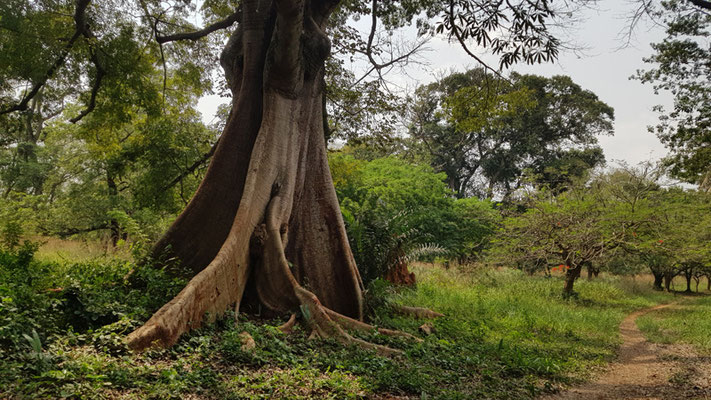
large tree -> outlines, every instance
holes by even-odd
[[[240,2],[205,2],[209,25],[202,29],[184,33],[185,16],[192,6],[189,2],[140,1],[128,12],[121,12],[122,3],[80,1],[60,3],[63,26],[45,57],[44,68],[29,75],[15,74],[27,89],[7,88],[0,113],[25,112],[32,97],[58,75],[83,84],[91,81],[91,91],[83,98],[87,107],[73,118],[78,121],[94,108],[105,91],[107,77],[114,79],[116,94],[137,87],[121,82],[121,72],[131,71],[133,57],[113,58],[114,62],[123,61],[122,69],[111,70],[104,39],[113,36],[122,46],[113,50],[130,54],[143,43],[135,33],[149,30],[158,44],[151,47],[168,68],[179,62],[194,63],[194,47],[180,47],[171,58],[168,42],[199,39],[236,24],[219,58],[233,99],[231,112],[205,176],[189,204],[154,248],[154,255],[171,254],[196,273],[181,292],[127,339],[133,348],[145,348],[157,341],[163,345],[172,345],[181,334],[201,324],[206,314],[213,318],[233,305],[237,311],[248,286],[262,305],[279,313],[300,310],[306,321],[318,335],[354,341],[341,327],[362,328],[362,285],[348,242],[327,163],[324,135],[324,63],[330,52],[330,41],[325,32],[334,13],[372,16],[372,29],[362,50],[377,71],[390,63],[378,60],[373,43],[378,24],[389,28],[414,23],[417,15],[428,16],[418,21],[419,30],[448,34],[476,58],[465,44],[473,41],[499,55],[503,67],[519,61],[538,62],[551,60],[557,55],[559,42],[547,28],[557,14],[547,1],[490,2],[477,0],[373,2],[368,6],[356,1],[322,0],[244,0]],[[19,21],[37,10],[57,5],[13,0],[26,8]],[[75,74],[64,73],[74,66]]]
[[[461,197],[472,195],[491,197],[495,194],[507,196],[524,184],[526,175],[535,176],[537,183],[552,187],[562,187],[575,177],[581,177],[589,170],[605,162],[602,150],[597,143],[597,135],[612,133],[613,110],[593,93],[583,89],[566,76],[556,76],[549,78],[533,75],[512,74],[510,80],[491,76],[482,67],[462,73],[454,73],[437,82],[417,88],[416,100],[411,108],[411,135],[424,146],[434,168],[447,174],[450,187]]]

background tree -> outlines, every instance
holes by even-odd
[[[708,213],[708,195],[693,191],[685,191],[678,188],[665,189],[659,183],[661,176],[661,169],[645,164],[640,167],[634,168],[626,166],[597,178],[593,184],[601,188],[609,200],[618,204],[619,218],[635,228],[619,240],[619,247],[632,257],[636,257],[639,263],[649,268],[654,276],[654,288],[661,290],[664,286],[668,291],[674,277],[683,274],[687,280],[687,288],[690,288],[691,280],[697,270],[700,275],[708,257],[707,235]]]
[[[612,133],[613,110],[598,99],[593,93],[582,89],[568,77],[558,76],[552,78],[513,74],[510,82],[500,78],[492,78],[482,69],[475,69],[464,73],[455,73],[437,82],[418,88],[411,116],[411,133],[429,155],[434,169],[447,173],[450,187],[461,197],[472,194],[482,197],[491,197],[496,193],[506,197],[526,182],[525,175],[535,176],[538,184],[545,183],[551,188],[562,187],[576,176],[580,177],[593,168],[605,162],[602,151],[598,145],[596,135]]]
[[[503,220],[502,227],[498,233],[492,254],[495,262],[525,267],[536,266],[540,268],[546,268],[551,265],[565,272],[565,282],[563,293],[566,297],[574,294],[574,283],[580,275],[583,268],[601,260],[604,255],[619,246],[620,242],[633,227],[634,223],[621,218],[617,203],[601,201],[601,192],[581,187],[577,187],[556,196],[546,192],[537,193],[529,200],[528,209],[522,215],[512,215]]]
[[[644,61],[654,66],[646,71],[638,71],[635,77],[643,82],[652,84],[655,91],[670,91],[674,97],[673,109],[667,110],[660,106],[656,107],[660,115],[660,122],[656,127],[650,128],[671,151],[666,160],[671,169],[672,175],[685,181],[699,184],[704,191],[711,189],[711,115],[711,47],[709,47],[709,28],[711,24],[711,7],[707,1],[688,1],[674,0],[661,3],[661,7],[653,12],[653,16],[661,20],[666,27],[667,37],[661,42],[652,45],[655,53]]]
[[[182,45],[171,51],[163,51],[151,40],[153,31],[131,16],[141,15],[136,5],[107,2],[60,2],[39,4],[22,1],[11,1],[0,6],[3,54],[0,58],[4,86],[0,87],[3,146],[0,150],[0,188],[7,198],[24,198],[26,194],[38,196],[37,203],[44,203],[45,210],[22,222],[33,233],[66,235],[99,230],[110,230],[115,243],[119,236],[118,222],[107,216],[110,210],[121,210],[155,231],[159,220],[177,212],[192,195],[196,182],[190,182],[190,174],[199,172],[206,163],[211,144],[218,138],[199,121],[199,115],[192,107],[199,97],[210,91],[210,82],[207,78],[214,67],[204,62],[207,51]],[[179,65],[173,61],[190,53],[195,57]],[[185,199],[175,201],[176,192]]]
[[[662,213],[664,221],[657,226],[659,238],[656,245],[666,250],[671,264],[666,276],[665,287],[669,290],[670,279],[677,275],[683,275],[686,280],[686,291],[691,293],[691,282],[694,275],[705,270],[711,260],[711,251],[709,229],[711,225],[711,211],[709,197],[706,193],[673,191],[669,195]]]
[[[607,203],[612,202],[618,205],[616,208],[619,212],[618,218],[635,225],[634,229],[628,231],[625,237],[620,238],[619,247],[615,258],[609,260],[607,264],[623,262],[627,264],[635,264],[643,266],[651,271],[654,277],[653,287],[661,291],[664,277],[670,273],[672,264],[666,249],[659,246],[659,224],[663,224],[659,211],[666,207],[664,192],[659,182],[662,177],[662,169],[649,163],[644,163],[636,167],[623,164],[614,170],[595,177],[591,185],[604,193],[603,197]],[[617,265],[610,269],[617,272]]]

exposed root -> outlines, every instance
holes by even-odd
[[[351,318],[335,312],[329,309],[325,309],[330,318],[334,320],[342,326],[347,329],[367,332],[371,332],[375,330],[380,334],[393,337],[403,337],[418,342],[422,342],[423,340],[415,336],[405,332],[397,330],[393,330],[382,328],[377,328],[372,325]]]
[[[295,326],[296,319],[296,315],[297,314],[293,313],[287,322],[280,326],[279,329],[284,333],[290,333],[294,326]]]
[[[266,217],[267,237],[264,244],[263,266],[264,270],[269,272],[269,277],[279,276],[283,279],[279,282],[284,285],[280,291],[293,296],[299,305],[305,321],[312,330],[311,336],[317,335],[322,338],[333,338],[344,344],[355,344],[364,348],[374,350],[379,354],[389,356],[403,353],[402,351],[385,346],[374,344],[354,337],[347,333],[344,328],[370,331],[375,329],[369,325],[342,315],[323,306],[315,294],[301,286],[293,276],[284,252],[284,246],[279,217],[281,204],[279,194],[275,193],[270,201]],[[384,329],[381,333],[396,336],[413,337],[403,332],[399,333]],[[272,278],[270,282],[277,282]],[[291,320],[286,325],[291,324]]]
[[[392,305],[393,310],[401,314],[413,316],[417,318],[431,319],[441,317],[445,315],[426,308],[405,306],[401,305]]]
[[[353,337],[346,332],[340,324],[336,322],[329,316],[329,311],[335,313],[322,306],[316,296],[311,292],[299,286],[296,289],[296,294],[301,302],[301,309],[306,321],[313,329],[312,336],[316,333],[320,338],[333,338],[344,344],[355,344],[363,348],[376,351],[379,355],[390,356],[402,354],[404,353],[400,350],[372,343]]]

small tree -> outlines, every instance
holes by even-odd
[[[506,218],[498,235],[495,253],[500,262],[506,262],[516,265],[536,265],[540,266],[557,265],[556,269],[565,270],[565,282],[563,293],[566,297],[574,294],[574,283],[579,276],[583,267],[597,260],[607,251],[616,247],[619,240],[629,228],[626,222],[620,220],[610,205],[600,201],[598,193],[584,188],[575,189],[554,197],[543,191],[530,200],[529,209],[521,215]]]

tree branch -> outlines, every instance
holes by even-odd
[[[89,101],[86,108],[80,112],[80,114],[70,120],[71,123],[76,123],[82,119],[91,112],[93,111],[96,105],[96,98],[101,85],[102,80],[106,72],[102,67],[95,52],[93,52],[91,59],[96,69],[96,74],[93,86],[91,92]]]
[[[171,188],[180,182],[189,174],[193,172],[211,158],[215,151],[219,143],[219,139],[211,148],[208,152],[204,154],[201,158],[197,160],[190,166],[167,184],[162,187],[160,191],[163,192]]]
[[[179,33],[165,36],[161,36],[156,33],[156,41],[161,44],[173,41],[186,40],[190,40],[195,41],[204,37],[218,30],[228,28],[240,19],[241,13],[241,7],[224,19],[214,23],[200,30],[192,32]]]
[[[86,23],[85,12],[91,0],[76,0],[76,5],[74,17],[76,28],[74,33],[62,50],[61,54],[49,68],[40,80],[35,83],[32,88],[19,103],[8,108],[0,111],[0,115],[18,111],[23,111],[27,109],[29,103],[45,84],[64,63],[72,48],[75,43],[84,33],[87,27]]]
[[[689,2],[698,7],[703,9],[710,10],[711,10],[711,1],[703,0],[688,0]]]
[[[510,80],[502,75],[499,71],[493,68],[472,52],[471,51],[466,44],[460,32],[458,27],[455,22],[454,7],[454,0],[450,0],[449,14],[449,18],[452,25],[452,32],[460,44],[463,49],[469,56],[473,58],[479,63],[487,70],[489,70],[497,76],[505,81],[510,83]]]
[[[374,58],[372,49],[377,27],[378,0],[373,0],[371,8],[371,26],[365,51],[360,50],[356,50],[356,52],[364,54],[368,59],[372,66],[365,74],[354,83],[354,86],[358,84],[362,81],[374,71],[378,73],[380,80],[384,81],[383,75],[380,71],[384,69],[404,61],[406,62],[420,50],[421,50],[425,43],[425,40],[415,44],[412,48],[399,56],[395,57],[393,53],[390,56],[390,60],[382,63],[377,62]]]
[[[66,237],[81,233],[86,233],[104,229],[109,229],[109,225],[105,223],[103,224],[95,225],[90,227],[84,228],[71,228],[64,231],[54,233],[61,238],[66,238]]]

